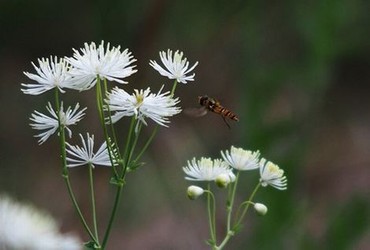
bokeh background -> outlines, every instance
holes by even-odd
[[[177,92],[183,108],[197,107],[197,95],[207,94],[217,98],[240,117],[240,122],[231,124],[230,130],[226,127],[221,118],[213,114],[197,119],[182,114],[171,120],[170,129],[162,128],[144,158],[146,165],[128,176],[127,183],[108,249],[208,249],[203,240],[209,238],[204,200],[190,201],[184,195],[188,184],[181,169],[191,157],[219,157],[219,152],[233,145],[253,150],[259,149],[264,157],[276,163],[285,170],[289,181],[288,190],[283,192],[270,188],[261,189],[255,199],[269,206],[269,213],[261,218],[249,212],[244,228],[231,242],[227,249],[370,249],[370,38],[370,2],[362,0],[292,1],[165,1],[134,1],[112,0],[108,1],[0,0],[0,7],[0,191],[49,211],[59,222],[63,231],[77,233],[83,241],[87,239],[68,198],[61,175],[57,140],[55,136],[39,147],[29,124],[29,116],[34,109],[43,111],[47,102],[53,99],[52,93],[35,96],[22,95],[19,84],[28,81],[22,71],[34,71],[30,62],[49,55],[72,56],[72,48],[80,48],[86,42],[105,40],[113,45],[130,49],[138,60],[138,73],[128,79],[127,89],[151,87],[155,92],[164,83],[169,89],[172,82],[162,77],[148,65],[150,59],[159,60],[158,52],[169,48],[182,50],[191,63],[199,60],[194,83],[179,86]],[[70,92],[62,97],[70,105],[77,101],[88,108],[87,116],[75,130],[75,135],[86,130],[101,136],[94,106],[94,90],[81,94]],[[114,193],[108,182],[110,175],[106,168],[95,169],[97,183],[99,216],[103,231]],[[87,169],[81,168],[71,170],[73,184],[77,190],[77,196],[84,210],[89,207]],[[245,175],[239,195],[240,199],[248,195],[258,179],[257,173]],[[217,223],[222,227],[225,221],[221,209]],[[122,122],[119,129],[124,137],[127,124]],[[154,127],[152,123],[143,131],[148,136]]]

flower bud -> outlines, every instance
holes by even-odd
[[[226,188],[228,184],[232,181],[232,176],[229,175],[231,174],[222,173],[224,174],[221,174],[217,177],[216,177],[215,181],[217,186],[221,188]]]
[[[192,185],[188,187],[187,191],[187,195],[189,199],[194,200],[200,196],[204,193],[204,189],[200,187]]]
[[[268,209],[264,204],[260,203],[255,203],[254,206],[254,208],[258,215],[263,216],[267,213]]]

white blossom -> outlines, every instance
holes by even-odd
[[[260,181],[261,185],[265,187],[265,186],[269,185],[277,189],[281,190],[285,190],[287,185],[287,179],[284,175],[284,171],[278,167],[279,166],[269,161],[264,160],[266,159],[261,159],[260,164]]]
[[[134,90],[134,93],[130,95],[122,89],[115,87],[109,95],[106,102],[109,106],[109,110],[113,112],[112,121],[114,123],[126,116],[134,116],[144,124],[147,125],[145,118],[149,118],[158,124],[166,127],[169,122],[168,118],[181,112],[181,108],[174,106],[179,103],[179,99],[171,97],[170,92],[161,93],[162,89],[156,94],[150,92],[150,88],[143,90]]]
[[[241,148],[237,148],[233,146],[231,146],[231,150],[230,151],[226,150],[225,152],[220,151],[223,158],[229,165],[235,169],[240,170],[250,170],[259,168],[259,159],[260,155],[259,151],[255,151],[255,152],[247,150],[245,150]]]
[[[103,40],[96,49],[96,44],[93,42],[89,44],[85,43],[83,48],[79,50],[73,49],[74,53],[73,57],[65,59],[73,66],[69,73],[73,77],[72,81],[75,88],[81,91],[89,89],[95,86],[98,77],[103,80],[106,79],[110,81],[114,81],[125,85],[127,82],[121,79],[128,77],[136,72],[135,65],[131,65],[135,60],[130,52],[126,48],[122,53],[120,50],[120,46],[110,48],[110,44],[108,43],[105,48]]]
[[[73,167],[85,165],[91,165],[94,169],[95,165],[108,166],[112,166],[110,159],[108,149],[105,141],[94,154],[94,135],[90,136],[88,132],[85,141],[82,135],[80,134],[81,141],[82,143],[82,147],[76,145],[76,146],[66,143],[67,147],[66,149],[67,155],[67,167]],[[112,157],[116,156],[116,151],[112,152]]]
[[[73,88],[70,77],[68,71],[70,67],[68,63],[62,58],[58,59],[57,57],[50,57],[50,61],[48,58],[44,58],[38,59],[39,66],[37,66],[32,62],[33,67],[36,71],[36,74],[25,72],[24,73],[28,78],[35,81],[36,83],[20,84],[25,88],[21,89],[23,93],[33,95],[38,95],[43,93],[49,90],[56,88],[63,93],[65,88]]]
[[[183,52],[176,51],[172,57],[172,50],[168,49],[167,52],[163,51],[159,52],[160,58],[163,64],[164,64],[164,68],[157,63],[156,61],[152,60],[150,61],[150,65],[156,70],[163,76],[167,77],[170,79],[176,79],[177,82],[180,82],[185,84],[189,81],[194,81],[195,74],[187,75],[198,65],[197,61],[193,66],[189,68],[189,63],[186,58],[183,58]]]
[[[31,115],[30,119],[33,123],[29,124],[33,129],[43,131],[39,134],[34,136],[40,138],[38,142],[41,144],[45,142],[48,138],[58,130],[59,125],[57,112],[53,109],[50,103],[48,103],[47,110],[51,116],[46,115],[38,111],[34,111]],[[74,125],[82,119],[84,115],[85,108],[78,111],[79,107],[78,102],[73,110],[72,107],[68,107],[66,111],[64,111],[63,106],[63,101],[60,106],[60,125],[67,130],[69,137],[73,136],[72,135],[72,131],[67,126]]]
[[[227,163],[219,159],[213,160],[209,158],[202,157],[199,161],[194,158],[190,161],[187,162],[187,166],[182,168],[186,175],[185,180],[198,181],[215,181],[221,174],[225,174],[229,176],[231,181],[235,180],[235,177]]]
[[[76,236],[69,234],[61,234],[59,231],[59,227],[55,220],[46,212],[38,210],[33,205],[19,203],[5,195],[0,195],[0,249],[8,249],[21,250],[25,249],[30,250],[48,249],[55,250],[75,250],[82,249],[82,243]]]

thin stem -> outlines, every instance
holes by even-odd
[[[113,154],[114,150],[112,148],[112,144],[109,138],[108,130],[105,122],[104,107],[103,109],[104,103],[102,91],[101,81],[99,77],[97,77],[96,92],[96,97],[97,107],[101,125],[103,129],[104,137],[107,144],[108,152],[113,171],[115,175],[117,178],[118,174],[115,165],[115,160],[116,156]],[[111,118],[109,113],[109,118],[111,123]],[[115,146],[118,147],[117,143]],[[106,80],[104,82],[106,85]],[[104,94],[105,92],[107,90],[104,90]]]
[[[98,244],[98,240],[96,239],[94,235],[91,231],[79,207],[76,199],[73,192],[68,175],[64,175],[63,177],[65,181],[68,191],[70,197],[72,201],[74,207],[79,216],[80,220],[84,227],[86,231],[94,242]]]
[[[64,180],[67,187],[68,193],[72,202],[73,206],[75,209],[78,215],[80,220],[84,227],[86,231],[94,242],[97,243],[97,241],[86,222],[86,221],[80,209],[77,201],[74,194],[69,178],[69,173],[67,167],[66,154],[66,150],[65,135],[64,126],[61,122],[61,113],[58,89],[56,87],[55,92],[55,103],[58,116],[59,133],[60,143],[61,154],[62,168],[62,175]]]
[[[117,150],[118,158],[122,160],[121,155],[119,148],[119,146],[116,134],[115,128],[113,124],[112,119],[110,107],[109,105],[106,105],[108,116],[107,116],[110,127],[111,135],[112,133],[113,143],[114,143]],[[104,94],[107,94],[108,92],[107,81],[105,78],[103,84],[104,90]],[[103,100],[102,101],[103,103]]]
[[[235,226],[239,226],[241,223],[251,203],[249,202],[248,202],[243,210],[243,213],[242,211],[241,215],[235,224]],[[258,183],[251,194],[247,200],[248,201],[254,200],[253,199],[258,190],[261,185],[261,183]],[[243,204],[238,208],[240,209],[242,205],[246,204],[245,203],[241,203]],[[239,209],[238,212],[237,214],[239,214]]]
[[[214,248],[216,246],[217,242],[216,236],[215,217],[215,198],[213,194],[210,189],[210,185],[208,182],[208,186],[206,191],[205,191],[207,194],[207,207],[209,223],[210,233],[212,244],[212,248]]]
[[[121,175],[121,179],[123,179],[126,173],[126,172],[128,165],[128,157],[131,151],[131,147],[130,149],[132,134],[133,134],[136,121],[135,117],[133,116],[131,120],[130,126],[128,134],[126,141],[125,149],[124,151],[123,158],[125,162],[123,166],[123,169]]]
[[[231,228],[231,220],[234,203],[237,186],[240,172],[238,171],[236,175],[236,178],[234,183],[233,183],[231,196],[228,201],[229,203],[227,209],[227,232],[229,232]]]
[[[177,80],[175,80],[170,94],[170,97],[173,97],[178,83]]]
[[[135,133],[135,137],[132,144],[131,145],[127,158],[127,160],[126,164],[129,166],[131,166],[131,161],[132,163],[131,159],[134,151],[137,144],[137,143],[141,129],[142,125],[138,120],[139,123],[136,125],[138,126]]]
[[[234,237],[234,232],[232,231],[228,231],[227,235],[226,236],[222,242],[218,247],[215,248],[218,250],[222,250],[231,238],[233,235]]]
[[[120,199],[123,186],[123,184],[117,186],[116,194],[114,203],[110,218],[108,224],[103,240],[102,245],[102,249],[105,249],[110,233],[117,210]]]
[[[92,216],[94,228],[95,236],[97,240],[98,241],[99,241],[98,232],[97,222],[96,215],[96,209],[95,196],[94,187],[93,172],[93,168],[92,164],[89,164],[88,169],[89,167],[89,174],[90,190],[92,210]]]
[[[151,143],[156,134],[158,130],[159,125],[156,125],[151,135],[148,139],[144,146],[140,152],[136,157],[133,162],[135,162],[135,163],[140,159],[142,155],[146,150]]]

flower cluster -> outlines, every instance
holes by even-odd
[[[207,196],[207,203],[208,219],[210,234],[210,238],[208,241],[212,249],[223,249],[232,236],[240,229],[243,220],[250,206],[252,206],[258,216],[262,216],[266,215],[268,211],[267,206],[262,203],[253,201],[259,187],[263,187],[270,186],[280,190],[285,190],[287,187],[287,180],[284,175],[284,171],[275,164],[260,157],[260,152],[247,150],[231,146],[230,150],[221,151],[222,159],[201,158],[200,160],[193,159],[187,162],[187,166],[182,168],[186,175],[184,179],[192,181],[208,181],[207,189],[194,185],[187,186],[187,195],[190,200],[194,200],[204,194]],[[216,233],[216,212],[217,208],[216,195],[212,190],[212,186],[210,185],[209,181],[214,181],[218,187],[227,188],[228,192],[224,210],[226,213],[225,234],[223,240],[217,241],[218,236]],[[260,178],[255,187],[247,199],[240,202],[237,201],[236,196],[239,179],[242,172],[259,168]]]
[[[36,73],[23,72],[27,77],[35,82],[31,83],[22,83],[22,92],[31,95],[39,95],[53,89],[57,89],[60,93],[65,93],[66,89],[82,91],[88,90],[94,87],[98,81],[113,81],[122,84],[129,83],[124,79],[137,72],[136,65],[133,64],[136,60],[128,49],[121,51],[121,47],[111,47],[109,43],[105,44],[103,40],[98,46],[93,42],[89,44],[85,43],[83,48],[79,50],[73,48],[74,56],[61,58],[55,57],[38,59],[38,65],[32,63]],[[176,106],[179,102],[179,98],[173,98],[173,93],[166,92],[162,93],[163,86],[158,93],[152,93],[150,88],[143,90],[136,90],[131,94],[115,86],[108,95],[106,101],[106,111],[113,112],[110,120],[114,123],[126,116],[134,116],[137,120],[146,125],[145,118],[149,118],[158,124],[167,127],[169,122],[168,118],[181,112],[180,108]],[[78,111],[79,103],[73,108],[69,106],[65,112],[62,105],[53,108],[50,102],[46,108],[50,116],[35,110],[31,118],[31,127],[42,132],[35,136],[39,138],[39,144],[43,143],[61,127],[66,130],[71,138],[72,132],[67,126],[74,125],[83,118],[86,107]],[[161,74],[171,79],[175,79],[179,82],[186,83],[194,80],[194,74],[188,75],[197,65],[198,61],[189,69],[189,63],[182,52],[176,51],[173,57],[172,50],[166,52],[160,52],[160,57],[165,69],[160,66],[156,61],[151,60],[149,64]]]
[[[59,136],[63,174],[68,193],[86,232],[91,240],[85,244],[86,248],[105,249],[120,199],[117,197],[122,193],[127,174],[142,165],[139,160],[156,134],[158,126],[168,127],[171,117],[180,113],[179,98],[173,97],[178,82],[194,81],[194,75],[190,72],[197,66],[197,62],[189,69],[189,62],[183,57],[183,53],[178,51],[172,57],[172,51],[160,52],[160,56],[164,69],[156,61],[150,61],[150,65],[161,74],[171,79],[176,79],[170,91],[164,91],[164,84],[157,92],[152,92],[150,87],[143,89],[134,89],[133,93],[129,93],[117,84],[128,84],[126,78],[137,72],[135,64],[136,60],[128,49],[122,51],[120,46],[114,47],[103,41],[98,45],[85,43],[83,49],[73,49],[73,56],[60,58],[54,57],[38,59],[38,64],[32,63],[36,73],[23,72],[32,82],[22,83],[21,91],[26,94],[33,95],[39,95],[54,89],[54,106],[49,102],[46,108],[46,114],[34,110],[31,116],[31,127],[36,130],[39,144],[44,144],[54,133]],[[37,215],[33,216],[32,211],[28,211],[5,204],[5,213],[2,206],[0,197],[0,248],[25,249],[76,249],[74,239],[60,237],[54,233],[55,229],[53,225],[48,225],[47,216]],[[86,133],[86,138],[80,133],[81,145],[73,145],[68,142],[72,136],[71,127],[81,121],[85,116],[86,108],[80,108],[79,103],[66,107],[60,96],[68,90],[86,91],[95,88],[97,111],[104,139],[103,143],[96,147],[94,135]],[[93,169],[97,166],[108,166],[112,174],[109,183],[114,185],[117,191],[109,221],[104,234],[104,239],[100,243],[96,209],[96,195],[94,187],[94,176]],[[88,166],[89,189],[91,198],[92,223],[87,222],[71,185],[69,177],[70,167]],[[128,131],[125,145],[119,142],[120,137],[116,131],[115,123],[126,117],[132,117]],[[142,125],[148,125],[148,120],[153,121],[157,125],[148,138],[143,148],[139,149],[138,143]],[[230,170],[230,174],[219,181],[223,182],[235,177]],[[221,167],[221,161],[213,163],[215,168]],[[110,86],[107,82],[115,82],[116,86]],[[17,218],[13,218],[16,213],[21,214]],[[27,220],[27,216],[34,220]],[[22,219],[26,224],[22,225]]]
[[[269,185],[280,190],[285,190],[287,187],[287,180],[284,175],[284,171],[275,164],[260,157],[259,151],[255,151],[255,152],[232,146],[230,150],[221,151],[222,160],[218,159],[213,160],[209,158],[201,158],[198,162],[195,158],[191,161],[188,161],[187,166],[182,168],[186,175],[185,180],[198,181],[214,181],[218,184],[223,181],[224,186],[235,180],[235,176],[232,171],[232,169],[239,171],[259,169],[260,173],[260,182],[263,187]],[[228,178],[224,179],[226,175]]]

